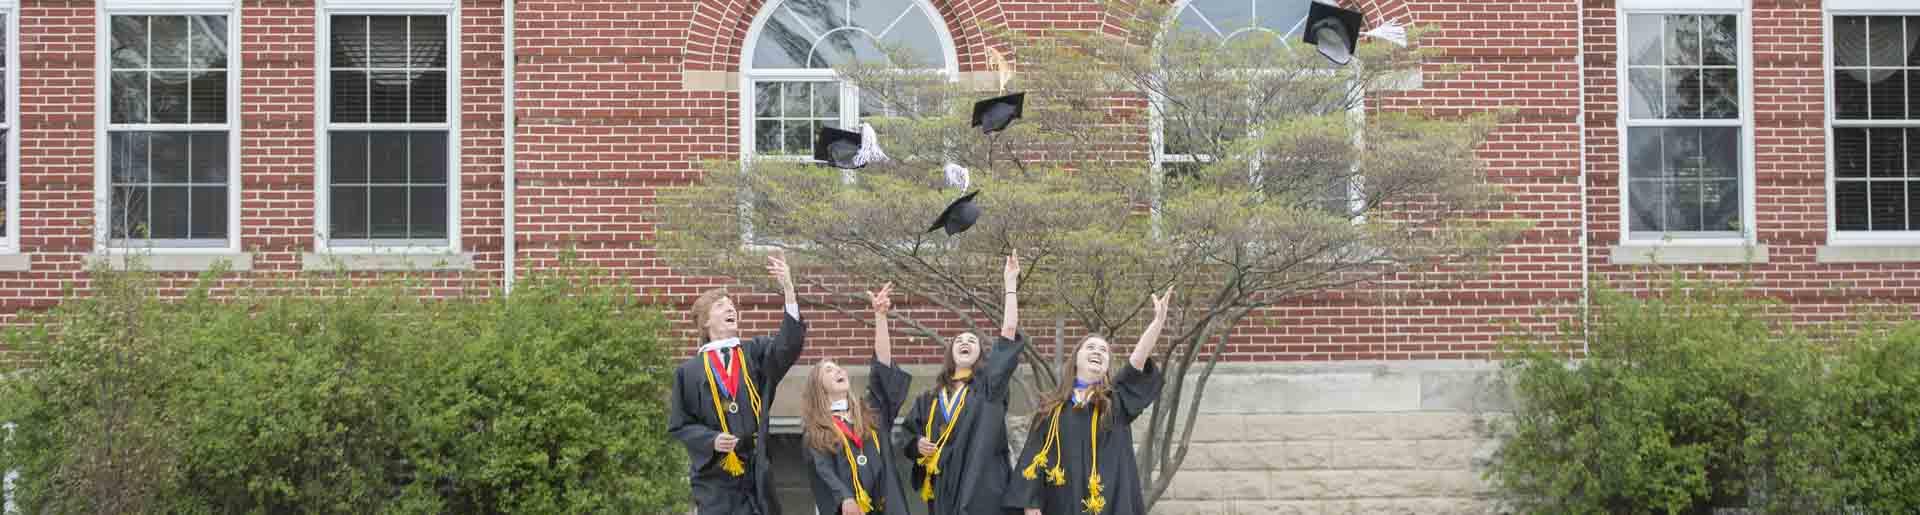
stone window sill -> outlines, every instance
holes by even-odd
[[[400,254],[310,253],[303,253],[303,270],[320,272],[341,270],[350,272],[365,271],[466,271],[474,269],[474,253],[434,253]]]
[[[1631,244],[1612,246],[1609,263],[1624,265],[1682,265],[1705,264],[1763,264],[1768,262],[1769,253],[1766,245],[1680,245]]]
[[[31,267],[31,258],[29,254],[17,253],[5,253],[0,255],[0,272],[23,272],[30,271]]]
[[[1816,252],[1816,261],[1822,263],[1897,263],[1920,262],[1920,244],[1888,245],[1841,244],[1817,247]]]
[[[211,250],[203,252],[148,252],[127,250],[129,251],[112,251],[92,255],[90,262],[103,263],[113,270],[127,270],[132,263],[137,261],[145,270],[164,272],[202,272],[211,270],[218,264],[225,262],[228,270],[242,272],[252,270],[253,258],[252,253]]]

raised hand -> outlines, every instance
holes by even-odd
[[[769,255],[767,269],[770,275],[772,275],[784,291],[792,291],[794,287],[789,268],[784,257],[784,252],[776,250],[773,254]]]
[[[883,316],[889,312],[891,307],[891,282],[887,282],[878,292],[867,292],[870,299],[872,309],[875,314]]]
[[[1154,313],[1154,321],[1163,323],[1167,317],[1172,291],[1172,286],[1169,286],[1165,293],[1153,295],[1152,298]]]
[[[1007,292],[1017,292],[1018,281],[1021,268],[1016,248],[1010,255],[1006,257],[1005,264],[1003,270],[1003,278],[1004,290]]]

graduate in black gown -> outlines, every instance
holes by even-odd
[[[807,380],[802,407],[804,454],[810,467],[810,482],[817,513],[825,515],[909,514],[908,498],[896,478],[897,464],[885,435],[889,435],[895,418],[910,386],[911,376],[894,365],[887,322],[891,284],[872,294],[875,325],[874,356],[865,397],[853,395],[847,371],[831,360],[817,363]]]
[[[806,326],[800,319],[792,280],[784,258],[770,255],[768,269],[783,289],[785,312],[779,332],[773,336],[759,336],[744,340],[739,337],[737,311],[723,290],[709,290],[694,303],[692,311],[703,342],[698,352],[676,369],[668,422],[669,432],[684,444],[690,459],[690,482],[697,515],[779,515],[781,511],[772,488],[771,466],[764,443],[768,430],[768,416],[778,384],[804,350]]]
[[[1153,295],[1154,317],[1131,352],[1127,364],[1109,379],[1108,364],[1111,360],[1108,342],[1102,336],[1090,335],[1080,344],[1064,372],[1061,388],[1053,393],[1034,417],[1024,450],[1015,463],[1019,471],[1009,483],[1007,505],[1023,509],[1026,515],[1146,515],[1140,474],[1136,466],[1130,424],[1159,396],[1164,378],[1150,358],[1166,319],[1171,289],[1163,295]]]
[[[1005,293],[1003,325],[991,351],[983,357],[979,338],[970,332],[953,337],[945,353],[945,364],[933,388],[914,401],[906,416],[900,442],[905,456],[913,462],[913,497],[928,503],[931,515],[1003,515],[1009,513],[1003,498],[1011,470],[1005,421],[1011,382],[1026,342],[1018,330],[1017,286],[1020,268],[1017,254],[1008,256],[1003,271]]]

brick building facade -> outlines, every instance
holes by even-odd
[[[789,130],[858,120],[858,92],[837,85],[818,63],[844,57],[796,44],[866,36],[928,50],[930,63],[964,81],[995,85],[1018,50],[992,40],[978,24],[1002,24],[1020,31],[1099,30],[1097,5],[1084,0],[4,0],[5,228],[0,237],[0,311],[51,306],[67,284],[85,285],[85,263],[151,248],[150,265],[186,281],[218,260],[233,264],[233,284],[319,268],[431,271],[438,293],[498,288],[529,267],[551,266],[564,247],[682,302],[723,280],[677,273],[649,250],[656,192],[698,178],[701,161],[790,151]],[[1339,505],[1473,510],[1480,484],[1462,476],[1484,434],[1469,414],[1499,407],[1476,362],[1510,326],[1540,330],[1577,316],[1588,289],[1603,280],[1628,287],[1679,265],[1725,278],[1744,272],[1806,322],[1832,319],[1860,303],[1912,306],[1920,290],[1920,163],[1920,2],[1903,0],[1349,0],[1371,17],[1433,28],[1425,44],[1442,49],[1428,67],[1457,66],[1458,73],[1383,95],[1373,108],[1444,113],[1510,108],[1516,112],[1482,148],[1489,178],[1514,194],[1499,215],[1536,223],[1478,276],[1397,277],[1272,308],[1227,351],[1247,395],[1279,388],[1299,395],[1274,407],[1223,396],[1211,427],[1277,428],[1336,411],[1360,425],[1411,417],[1436,430],[1342,444],[1352,436],[1273,436],[1275,448],[1445,448],[1424,463],[1307,461],[1248,462],[1228,451],[1200,454],[1169,509]],[[1252,15],[1249,27],[1286,32],[1308,0],[1180,0],[1187,16]],[[811,357],[856,355],[867,346],[856,324],[815,312]],[[1252,484],[1440,484],[1378,491],[1220,486]],[[749,300],[748,331],[776,325],[769,296]],[[937,350],[917,345],[901,354],[928,363]]]

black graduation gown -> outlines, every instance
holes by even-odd
[[[1047,515],[1085,514],[1083,502],[1087,496],[1090,454],[1088,441],[1092,412],[1090,408],[1075,408],[1070,405],[1061,413],[1059,428],[1064,459],[1056,462],[1050,453],[1048,465],[1039,469],[1036,480],[1029,480],[1021,473],[1044,444],[1049,429],[1051,413],[1033,419],[1025,447],[1015,464],[1015,472],[1009,485],[1007,499],[1008,507],[1037,508]],[[1143,515],[1147,513],[1140,475],[1136,466],[1130,425],[1158,396],[1163,384],[1161,373],[1150,359],[1144,372],[1127,363],[1113,382],[1108,405],[1110,411],[1103,411],[1099,432],[1099,466],[1106,506],[1098,515]],[[1057,462],[1064,462],[1067,485],[1056,486],[1046,483],[1045,470]]]
[[[684,444],[690,459],[690,482],[697,515],[781,515],[781,509],[774,494],[771,463],[762,440],[767,433],[771,409],[778,386],[805,348],[806,324],[786,313],[778,333],[773,336],[758,336],[742,341],[741,348],[751,377],[760,395],[762,412],[757,421],[744,385],[738,386],[738,412],[726,414],[729,431],[740,439],[735,451],[745,465],[747,473],[739,477],[730,476],[720,465],[725,454],[713,451],[713,442],[721,431],[705,369],[705,356],[697,354],[676,368],[668,424],[669,432]],[[727,395],[723,386],[719,392],[725,405]]]
[[[891,432],[893,422],[907,394],[912,378],[902,369],[873,360],[865,401],[879,425],[870,431],[861,430],[862,445],[854,448],[855,453],[866,456],[866,465],[860,466],[860,484],[872,500],[875,513],[890,515],[909,515],[908,500],[897,479],[895,461],[886,440]],[[818,513],[826,515],[839,515],[842,501],[854,497],[852,471],[843,452],[822,453],[808,446],[804,453],[810,466],[811,488]]]
[[[1020,355],[1027,343],[1023,334],[1017,334],[1014,340],[996,337],[993,349],[987,354],[978,374],[969,384],[965,402],[940,457],[941,474],[934,477],[935,498],[929,506],[931,515],[1001,515],[1007,512],[1003,498],[1010,474],[1008,437],[1005,423],[1012,378],[1018,367]],[[919,463],[918,439],[924,437],[937,443],[947,423],[934,405],[944,385],[938,385],[915,400],[904,421],[905,426],[898,442],[914,470],[908,493],[917,501],[927,473]],[[925,434],[930,417],[933,423],[932,434]]]

